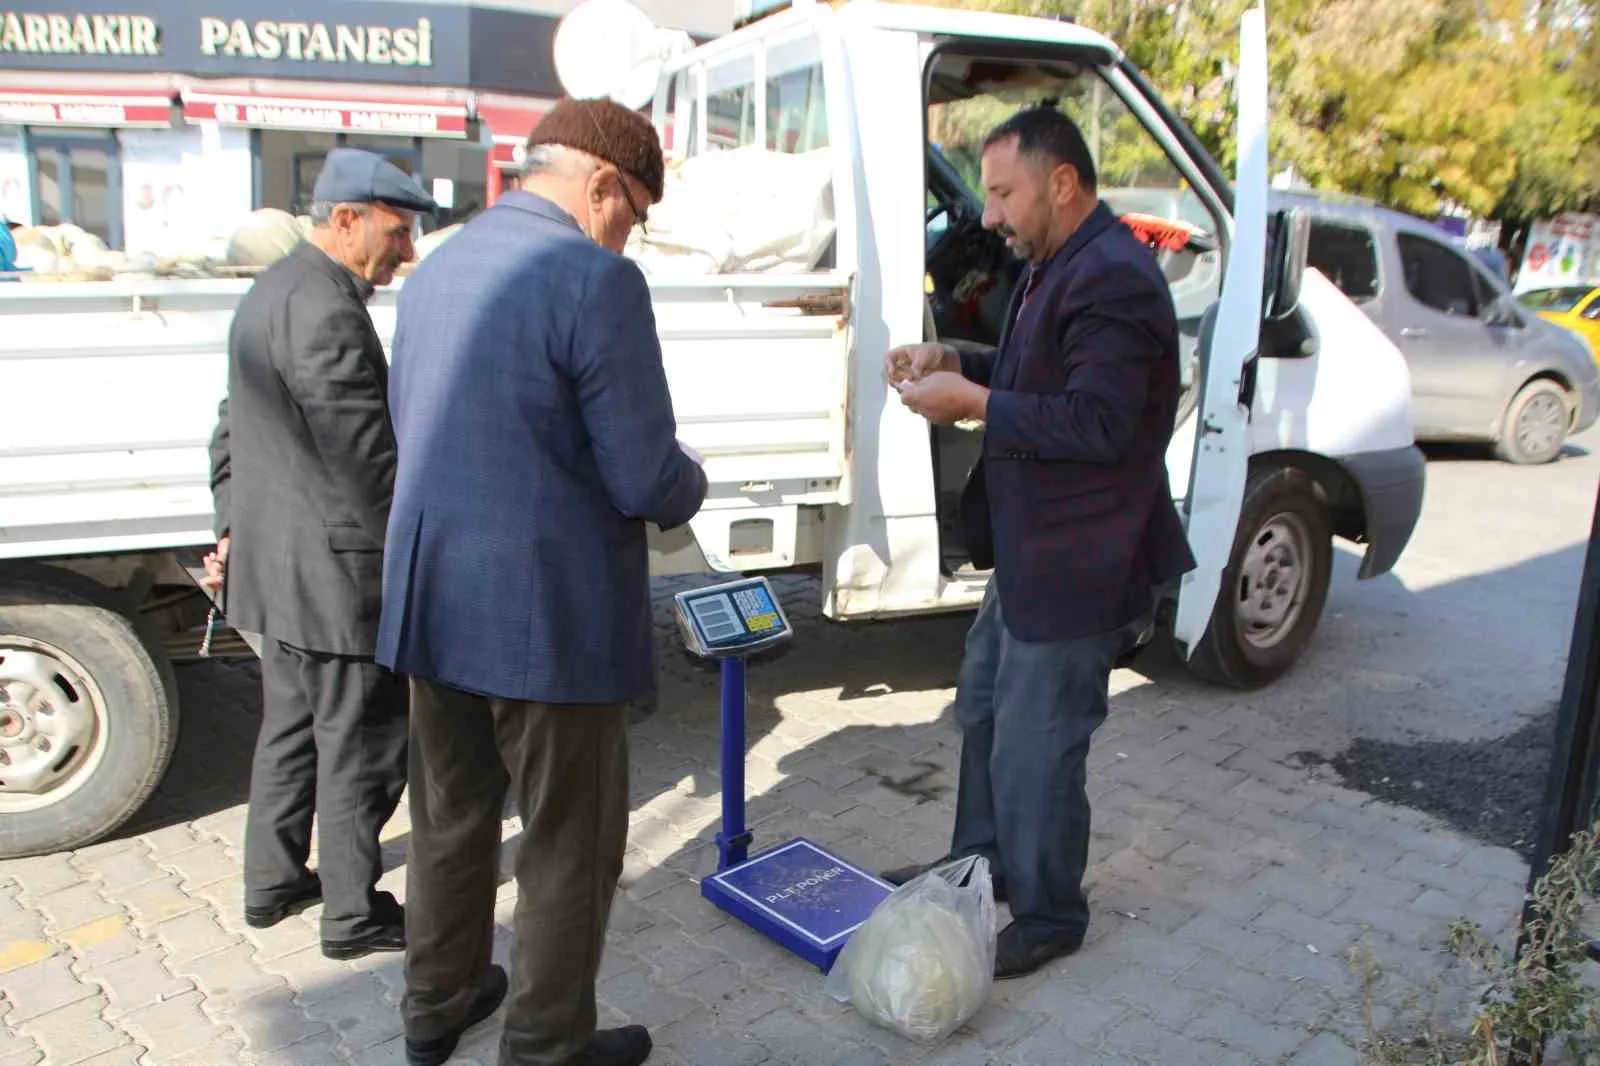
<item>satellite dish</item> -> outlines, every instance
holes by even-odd
[[[657,88],[662,70],[668,60],[693,46],[688,33],[658,28],[647,14],[628,0],[585,0],[563,17],[554,38],[554,67],[564,89],[573,99],[608,97],[636,111],[650,101]]]

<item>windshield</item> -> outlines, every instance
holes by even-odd
[[[1519,295],[1518,299],[1524,306],[1537,311],[1548,311],[1562,313],[1571,311],[1586,297],[1591,290],[1585,287],[1561,287],[1530,290]]]
[[[931,278],[934,324],[939,336],[961,336],[993,344],[1003,326],[1009,282],[974,293],[973,276],[1007,278],[1015,271],[968,261],[968,248],[985,249],[981,232],[983,143],[990,131],[1021,109],[1042,105],[1058,107],[1081,129],[1096,164],[1099,196],[1152,251],[1170,289],[1180,328],[1180,372],[1187,391],[1197,382],[1199,324],[1206,310],[1219,299],[1226,234],[1220,219],[1196,193],[1152,129],[1146,126],[1118,93],[1115,69],[1066,55],[1044,59],[976,54],[951,48],[934,54],[928,75],[928,271]]]
[[[1181,223],[1206,245],[1214,246],[1216,222],[1162,148],[1094,68],[1055,63],[967,60],[958,73],[955,56],[943,60],[935,76],[929,112],[929,138],[979,201],[984,196],[979,175],[983,140],[989,130],[1020,109],[1044,102],[1054,103],[1079,124],[1099,170],[1100,195],[1117,215],[1147,216]]]

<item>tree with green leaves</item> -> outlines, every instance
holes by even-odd
[[[1268,11],[1272,104],[1271,153],[1275,169],[1289,168],[1314,188],[1358,194],[1429,218],[1452,203],[1482,216],[1522,219],[1600,204],[1600,44],[1594,27],[1597,3],[1572,0],[1270,0]],[[1081,0],[934,0],[1043,17],[1069,16],[1116,41],[1228,169],[1233,166],[1233,79],[1239,18],[1255,0]]]

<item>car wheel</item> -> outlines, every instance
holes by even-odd
[[[8,859],[80,848],[106,836],[130,818],[155,789],[174,751],[179,725],[179,695],[170,664],[146,639],[135,620],[120,610],[106,591],[71,573],[39,567],[6,573],[0,589],[0,858]]]
[[[1565,389],[1558,383],[1547,379],[1539,379],[1530,382],[1519,391],[1508,406],[1496,452],[1505,461],[1520,465],[1536,465],[1551,462],[1561,453],[1571,421],[1571,401]]]
[[[1300,656],[1314,634],[1324,606],[1331,578],[1332,536],[1327,512],[1310,475],[1292,466],[1253,473],[1246,487],[1235,542],[1209,626],[1189,663],[1191,671],[1207,681],[1244,689],[1261,688],[1286,672]]]

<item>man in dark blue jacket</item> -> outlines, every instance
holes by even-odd
[[[1054,107],[1023,111],[992,131],[984,147],[985,219],[1030,266],[1015,296],[999,348],[973,351],[926,343],[889,352],[886,365],[907,406],[937,424],[977,418],[986,422],[983,451],[961,503],[975,565],[995,571],[968,640],[954,710],[964,736],[952,855],[984,854],[995,868],[996,893],[1008,895],[1013,918],[997,945],[996,977],[1017,977],[1081,946],[1090,916],[1082,888],[1091,826],[1084,767],[1092,734],[1107,715],[1109,675],[1117,657],[1148,622],[1157,589],[1194,566],[1164,465],[1180,393],[1177,323],[1169,289],[1153,255],[1098,198],[1094,162],[1076,125]],[[899,884],[928,867],[914,867],[885,874]]]
[[[386,551],[379,658],[411,679],[411,829],[407,889],[407,987],[403,1008],[410,1064],[444,1063],[464,1030],[492,1013],[506,992],[507,976],[489,962],[503,801],[510,788],[525,824],[514,863],[519,893],[501,1066],[636,1066],[650,1054],[650,1036],[640,1027],[596,1032],[595,983],[611,901],[621,872],[628,822],[628,763],[623,703],[651,687],[654,669],[646,523],[677,527],[696,514],[708,489],[705,474],[680,447],[647,285],[639,268],[619,254],[631,230],[661,197],[665,162],[649,121],[608,100],[567,101],[550,111],[529,139],[524,182],[433,252],[407,282],[399,302],[390,396],[399,457]]]

